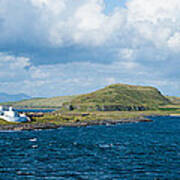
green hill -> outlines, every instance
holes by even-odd
[[[140,110],[157,109],[159,105],[164,105],[171,104],[171,102],[159,92],[156,88],[143,86],[139,86],[120,84],[115,84],[96,91],[88,94],[78,96],[71,101],[63,104],[63,109],[66,110],[92,111],[122,111],[126,110],[130,111],[135,110]]]
[[[166,96],[167,100],[168,98],[169,100],[171,103],[171,104],[160,106],[160,108],[158,109],[165,111],[179,111],[180,113],[180,97],[170,96]]]
[[[12,102],[2,103],[0,104],[6,105],[10,105],[16,108],[60,108],[64,102],[68,102],[72,100],[72,99],[76,97],[74,96],[57,96],[59,97],[45,98],[35,98],[27,100],[17,101],[19,102]]]
[[[170,96],[165,97],[168,98],[172,103],[172,104],[176,105],[180,105],[180,97]]]

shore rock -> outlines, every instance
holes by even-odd
[[[0,130],[3,131],[7,131],[11,130],[15,131],[28,130],[48,129],[55,129],[61,127],[68,127],[73,126],[71,127],[78,126],[82,126],[99,125],[115,124],[122,123],[127,123],[144,122],[149,122],[153,121],[145,118],[137,118],[135,119],[130,119],[112,120],[101,120],[83,121],[84,122],[79,121],[71,123],[66,123],[59,125],[58,125],[51,123],[32,123],[34,124],[27,123],[12,125],[0,125]]]

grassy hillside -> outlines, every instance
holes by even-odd
[[[72,100],[72,99],[76,97],[74,96],[58,96],[60,97],[44,98],[36,98],[28,100],[26,100],[15,102],[2,103],[0,104],[7,105],[12,105],[14,107],[19,108],[17,107],[22,108],[20,107],[27,108],[57,108],[61,107],[64,102],[68,102]]]
[[[102,111],[133,110],[157,109],[159,105],[166,105],[171,103],[168,99],[161,94],[157,89],[152,87],[138,86],[129,85],[121,84],[114,84],[116,85],[111,85],[109,86],[94,92],[87,94],[78,96],[68,103],[64,103],[63,108],[64,109],[74,110],[89,111]]]
[[[169,101],[171,102],[171,104],[160,106],[159,109],[165,111],[173,111],[180,112],[180,97],[169,96],[165,97],[170,100]]]
[[[180,97],[171,96],[167,96],[167,97],[172,103],[172,104],[176,105],[180,105]]]

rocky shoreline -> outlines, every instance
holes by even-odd
[[[98,120],[86,121],[80,122],[64,123],[60,124],[46,123],[24,123],[12,125],[0,125],[0,131],[16,131],[29,130],[33,130],[50,129],[56,129],[60,127],[79,127],[84,126],[101,125],[112,125],[122,123],[129,123],[146,122],[151,122],[152,120],[146,118],[142,118],[143,117],[139,118],[130,119],[112,120]]]

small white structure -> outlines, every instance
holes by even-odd
[[[23,114],[19,114],[18,112],[14,111],[12,107],[8,107],[10,108],[7,110],[2,106],[0,106],[0,119],[7,120],[5,121],[12,122],[25,122],[30,121],[29,117],[27,117],[27,116]]]

